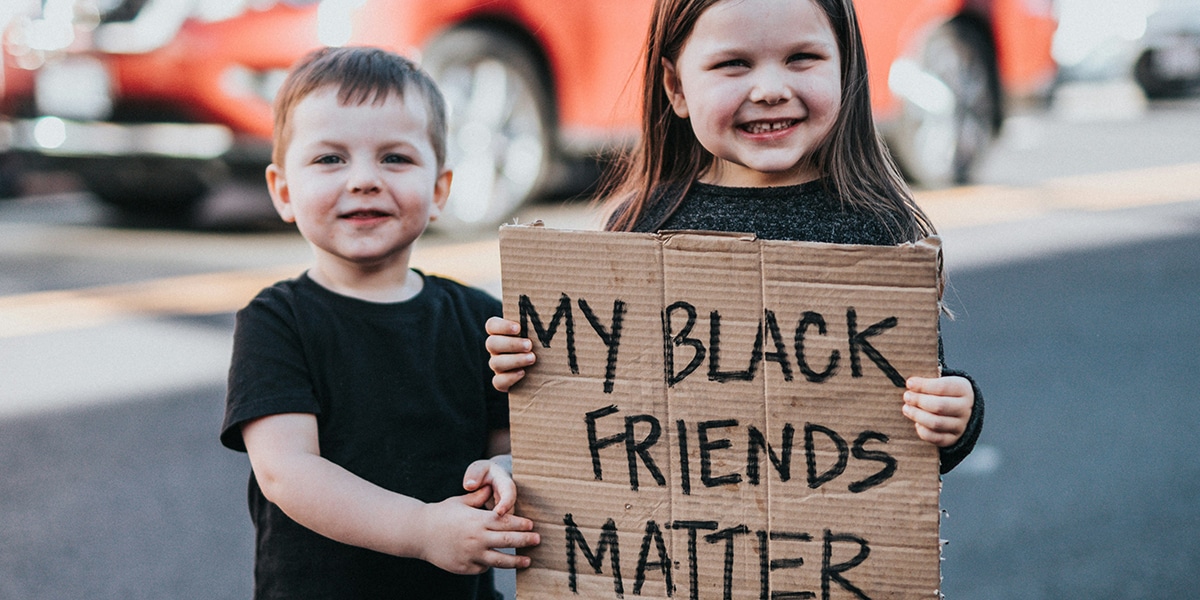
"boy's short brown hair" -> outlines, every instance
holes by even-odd
[[[444,166],[446,157],[446,108],[443,96],[431,77],[407,58],[385,50],[369,47],[339,47],[320,49],[310,52],[291,69],[275,99],[272,161],[281,167],[291,136],[291,115],[298,103],[316,90],[334,86],[338,91],[338,100],[344,104],[382,103],[394,92],[400,99],[408,89],[417,91],[424,101],[428,115],[428,131],[439,169]]]

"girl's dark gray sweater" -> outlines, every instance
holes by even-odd
[[[843,207],[820,180],[791,186],[760,188],[734,188],[694,182],[675,212],[667,216],[677,189],[666,189],[655,195],[651,204],[634,226],[634,231],[690,230],[751,233],[763,239],[870,245],[893,245],[907,241],[891,230],[874,213]],[[943,375],[958,375],[970,381],[975,397],[973,410],[965,433],[954,446],[940,448],[941,470],[943,474],[957,466],[973,449],[982,429],[984,413],[984,400],[976,382],[966,373],[945,368],[939,338],[939,356]]]

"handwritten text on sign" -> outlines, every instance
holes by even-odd
[[[889,249],[767,242],[720,236],[688,235],[666,237],[505,227],[501,234],[506,312],[536,344],[538,363],[511,395],[514,467],[520,494],[519,511],[537,522],[544,544],[530,552],[535,565],[517,576],[520,597],[803,598],[933,597],[938,586],[937,452],[917,439],[900,413],[900,391],[906,375],[936,373],[936,283],[932,277],[937,245]],[[826,261],[813,253],[848,253],[851,259]]]

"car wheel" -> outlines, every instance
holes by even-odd
[[[1185,96],[1189,92],[1193,82],[1182,79],[1173,79],[1166,77],[1156,66],[1157,57],[1154,50],[1150,49],[1141,54],[1134,65],[1134,75],[1137,82],[1148,98],[1159,99]]]
[[[455,171],[448,205],[434,225],[440,231],[470,232],[495,227],[537,194],[547,178],[554,159],[554,139],[555,117],[546,76],[533,53],[512,37],[491,29],[476,27],[462,27],[442,35],[428,46],[424,53],[423,66],[439,84],[449,106],[447,163]]]
[[[210,181],[219,176],[223,168],[207,161],[186,161],[145,157],[139,158],[86,160],[79,165],[79,173],[86,188],[105,203],[115,207],[132,218],[186,218],[198,205],[210,188]]]
[[[974,168],[994,137],[999,121],[999,91],[997,78],[992,66],[990,46],[978,31],[964,23],[950,22],[936,29],[924,43],[915,61],[903,59],[894,66],[889,81],[891,88],[902,100],[902,113],[890,142],[902,170],[913,183],[926,187],[941,187],[968,182]]]

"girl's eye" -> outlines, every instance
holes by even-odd
[[[749,62],[743,59],[730,59],[718,63],[714,65],[714,69],[744,68],[749,67]]]
[[[788,59],[788,62],[803,62],[820,60],[822,58],[820,55],[813,53],[799,53],[791,55]]]
[[[338,164],[343,162],[340,156],[334,155],[322,155],[313,160],[313,164]]]

